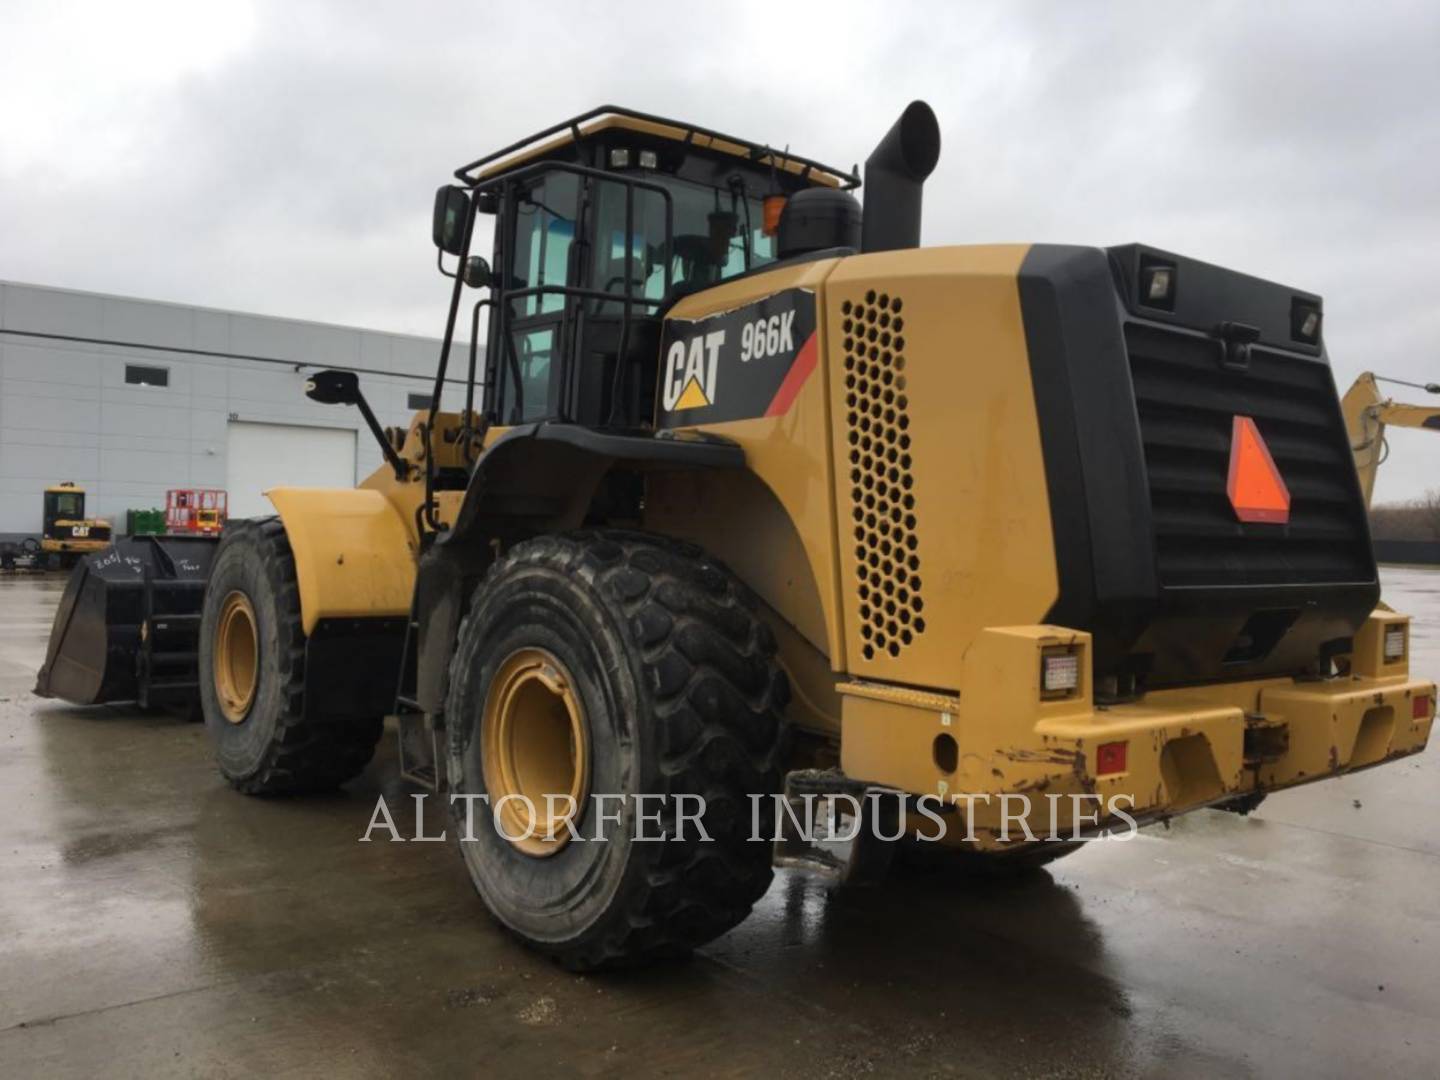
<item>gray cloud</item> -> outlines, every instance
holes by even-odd
[[[8,131],[0,143],[1,277],[424,333],[438,333],[446,293],[427,239],[430,192],[461,162],[603,100],[676,115],[846,165],[861,159],[907,100],[924,96],[944,124],[945,156],[927,191],[925,242],[1049,241],[1108,243],[1142,240],[1323,293],[1332,360],[1342,389],[1364,368],[1423,381],[1440,377],[1440,185],[1440,9],[1428,4],[1223,4],[785,5],[770,3],[495,6],[414,3],[378,15],[351,4],[231,3],[217,10],[189,4],[69,6],[11,3],[0,53],[0,97]],[[1408,433],[1381,474],[1378,498],[1411,498],[1432,485],[1440,441]]]

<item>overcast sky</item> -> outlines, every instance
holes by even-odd
[[[596,104],[613,103],[668,114],[846,166],[862,159],[909,99],[926,98],[941,118],[945,150],[926,192],[924,242],[1146,242],[1323,294],[1329,350],[1342,391],[1361,369],[1423,381],[1440,378],[1440,4],[1382,3],[865,4],[689,3],[390,4],[283,2],[6,2],[0,22],[0,278],[427,334],[440,333],[448,285],[435,272],[428,220],[433,191],[458,164]],[[1379,480],[1377,500],[1410,498],[1440,484],[1440,437],[1399,431]]]

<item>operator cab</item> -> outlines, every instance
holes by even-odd
[[[59,538],[62,531],[69,537],[69,530],[59,526],[85,522],[85,491],[72,483],[67,482],[46,489],[44,493],[42,531],[45,538]]]
[[[492,291],[471,310],[472,346],[466,416],[480,375],[485,423],[498,427],[547,421],[632,431],[652,426],[661,322],[666,311],[681,298],[790,258],[852,252],[859,244],[859,205],[849,191],[860,183],[854,174],[687,124],[605,106],[530,137],[456,171],[464,186],[449,185],[437,191],[434,231],[442,271]],[[493,260],[468,258],[475,213],[494,216]],[[473,353],[482,315],[486,318],[486,356],[482,369]],[[783,217],[791,205],[801,212],[787,249]],[[814,228],[821,206],[838,224],[832,230]],[[445,269],[445,252],[463,259],[454,272]]]

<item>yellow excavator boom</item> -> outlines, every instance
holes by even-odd
[[[1366,504],[1370,504],[1378,468],[1388,455],[1385,433],[1386,426],[1392,426],[1440,430],[1440,407],[1421,406],[1399,403],[1383,395],[1378,388],[1378,381],[1393,382],[1440,394],[1440,383],[1421,384],[1377,376],[1371,372],[1363,372],[1355,381],[1342,400],[1342,407]]]

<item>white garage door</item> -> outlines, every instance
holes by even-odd
[[[356,444],[354,430],[293,425],[232,421],[228,424],[227,483],[229,516],[239,518],[261,516],[274,513],[273,505],[261,494],[268,488],[282,486],[328,487],[351,488],[356,482],[355,467]]]

